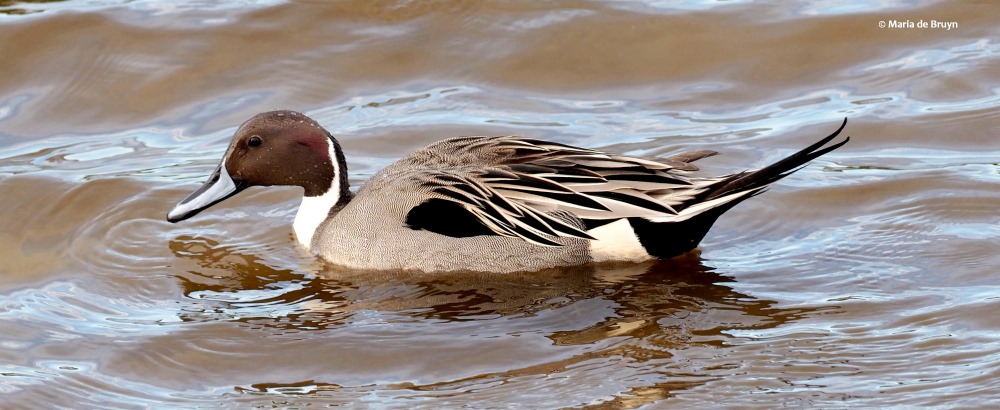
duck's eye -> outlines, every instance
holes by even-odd
[[[262,144],[262,140],[260,136],[256,135],[254,135],[249,138],[247,145],[250,147],[258,147]]]

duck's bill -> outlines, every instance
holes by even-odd
[[[176,205],[167,215],[167,221],[174,223],[185,220],[214,205],[240,192],[245,188],[242,184],[234,182],[226,169],[223,162],[202,186]]]

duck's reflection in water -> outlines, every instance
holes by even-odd
[[[592,352],[543,365],[538,372],[551,372],[553,367],[565,369],[595,358],[623,357],[639,362],[658,359],[671,359],[676,353],[694,347],[702,349],[723,349],[733,343],[733,331],[773,328],[811,313],[805,309],[781,309],[774,301],[762,300],[735,291],[725,284],[733,280],[706,266],[696,253],[671,260],[629,265],[577,267],[519,274],[377,272],[356,272],[317,264],[298,269],[276,269],[256,257],[203,238],[179,237],[170,244],[174,253],[198,266],[179,277],[185,294],[192,303],[180,315],[186,321],[230,321],[288,332],[314,332],[355,325],[369,319],[375,311],[382,322],[408,324],[423,322],[421,330],[434,329],[438,322],[474,322],[510,327],[510,334],[526,331],[523,324],[542,315],[556,316],[559,320],[547,320],[543,332],[553,346],[604,346]],[[701,377],[669,378],[633,388],[616,400],[656,400],[715,378],[715,372],[702,373]],[[260,383],[239,389],[273,393],[275,386],[307,393],[323,390],[322,383],[309,381],[303,389],[293,387],[302,383]],[[417,391],[447,389],[469,381],[462,379],[419,387],[408,384],[395,387]],[[524,368],[487,375],[493,378],[515,377],[532,371]],[[690,370],[678,365],[675,375]],[[441,325],[442,332],[456,331]],[[496,319],[507,319],[498,325]]]
[[[183,236],[169,243],[174,255],[194,261],[199,268],[178,276],[186,296],[196,300],[213,302],[218,309],[206,309],[202,318],[194,312],[185,312],[185,320],[221,319],[210,313],[236,309],[243,310],[237,320],[286,327],[319,329],[348,320],[351,312],[375,310],[416,318],[455,321],[481,320],[513,315],[532,315],[539,311],[565,306],[581,300],[599,298],[614,302],[618,316],[571,334],[552,335],[557,343],[584,343],[595,338],[627,334],[639,337],[675,330],[696,335],[718,334],[725,330],[775,327],[809,312],[801,309],[777,309],[774,301],[762,300],[735,291],[724,284],[733,280],[706,266],[696,252],[669,260],[635,264],[573,267],[526,273],[500,274],[470,273],[362,272],[316,264],[313,272],[273,268],[256,256],[243,253],[209,239]],[[247,316],[250,307],[281,307],[295,317]]]

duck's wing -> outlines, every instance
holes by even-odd
[[[711,185],[703,180],[693,181],[684,175],[689,171],[698,169],[689,163],[716,153],[712,151],[699,151],[666,158],[662,162],[618,155],[546,141],[517,137],[463,137],[434,144],[403,159],[407,175],[396,175],[397,181],[428,198],[407,212],[406,224],[413,229],[423,229],[455,237],[491,234],[520,238],[532,243],[554,246],[553,237],[572,237],[594,239],[585,232],[591,220],[615,220],[628,217],[657,218],[677,216],[679,206]]]

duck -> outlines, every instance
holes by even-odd
[[[258,113],[239,126],[221,161],[205,182],[167,212],[168,222],[181,222],[249,188],[260,186],[300,186],[304,194],[292,225],[295,239],[304,248],[329,264],[353,270],[498,273],[527,272],[604,262],[638,262],[676,257],[694,251],[720,216],[738,204],[767,190],[770,185],[849,142],[850,136],[831,144],[847,124],[847,118],[834,133],[764,168],[710,177],[695,176],[695,161],[718,154],[710,149],[685,152],[663,158],[647,159],[521,136],[464,136],[445,139],[420,148],[376,172],[355,191],[351,191],[345,154],[338,140],[315,120],[297,111],[281,110]]]

